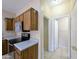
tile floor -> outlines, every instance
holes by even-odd
[[[61,48],[57,49],[55,52],[51,52],[45,51],[44,55],[44,59],[69,59],[67,49],[63,48]],[[77,50],[73,50],[72,48],[71,53],[71,59],[77,59]]]
[[[54,52],[51,52],[45,51],[44,55],[44,59],[69,59],[68,57],[67,50],[65,49],[58,49]],[[14,53],[13,55],[14,52],[7,54],[2,56],[2,59],[14,59]],[[77,55],[76,57],[77,54],[76,51],[73,51],[72,49],[72,58],[71,59],[77,59]]]
[[[45,51],[45,53],[44,58],[47,59],[70,59],[68,57],[67,50],[65,49],[58,49],[54,52],[49,52]]]
[[[14,59],[14,52],[11,52],[11,53],[3,55],[2,58],[3,59]]]

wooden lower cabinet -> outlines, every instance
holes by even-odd
[[[14,55],[14,59],[21,59],[21,55],[19,55],[15,50]]]
[[[15,47],[14,59],[38,59],[38,44],[34,45],[22,51],[20,51]]]
[[[6,40],[2,40],[2,55],[9,53],[8,52],[8,41],[5,39]]]

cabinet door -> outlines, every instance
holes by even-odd
[[[34,58],[35,56],[35,52],[34,48],[35,50],[34,46],[33,46],[29,48],[29,59],[36,59]]]
[[[14,17],[13,24],[13,29],[15,32],[15,21],[16,19]]]
[[[15,51],[14,52],[14,59],[23,59],[21,55],[21,51],[20,51],[14,46]]]
[[[24,59],[29,59],[29,49],[24,50],[26,51],[22,51],[21,57]]]
[[[6,30],[9,31],[13,31],[13,19],[11,18],[6,18]]]
[[[24,17],[23,24],[23,29],[26,30],[30,30],[30,23],[31,19],[30,15],[30,11],[28,11],[24,13]]]
[[[35,57],[33,58],[38,59],[38,44],[36,44],[35,47]]]
[[[32,16],[31,21],[31,30],[38,30],[38,12],[36,10],[32,9],[31,18]]]
[[[24,14],[21,14],[20,17],[20,21],[22,22],[24,18]]]
[[[9,53],[8,52],[8,41],[6,40],[2,40],[2,55]]]
[[[14,59],[21,59],[21,55],[19,55],[15,50],[14,55]]]
[[[31,47],[29,49],[29,59],[38,59],[38,45],[35,45]]]
[[[20,21],[20,16],[17,16],[16,19],[16,21]]]

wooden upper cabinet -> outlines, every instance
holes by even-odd
[[[16,21],[20,21],[20,16],[17,16],[16,19]]]
[[[35,9],[31,8],[31,30],[38,30],[38,13]]]
[[[24,22],[23,20],[24,24],[23,27],[24,25],[24,30],[38,30],[38,13],[35,9],[31,8],[25,12],[24,15]]]
[[[23,30],[26,31],[30,30],[30,31],[34,30],[38,30],[38,13],[35,9],[31,8],[29,9],[20,15],[16,17],[16,19],[22,22],[23,22]]]
[[[23,26],[23,30],[30,30],[30,29],[31,25],[30,27],[31,23],[31,16],[30,11],[26,11],[24,14]]]
[[[22,22],[24,18],[24,14],[21,14],[19,17],[20,21]]]
[[[6,22],[6,30],[9,31],[13,31],[14,29],[14,21],[13,23],[14,19],[12,18],[5,18],[6,20],[5,24]]]
[[[14,17],[13,24],[13,29],[15,32],[15,21],[16,19]]]

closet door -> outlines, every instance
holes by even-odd
[[[71,45],[70,47],[71,44],[70,39],[71,41],[70,36],[70,18],[68,17],[64,17],[59,19],[58,20],[58,36],[59,44],[59,48],[61,51],[61,56],[62,54],[65,58],[66,56],[66,59],[70,58],[70,51]]]

